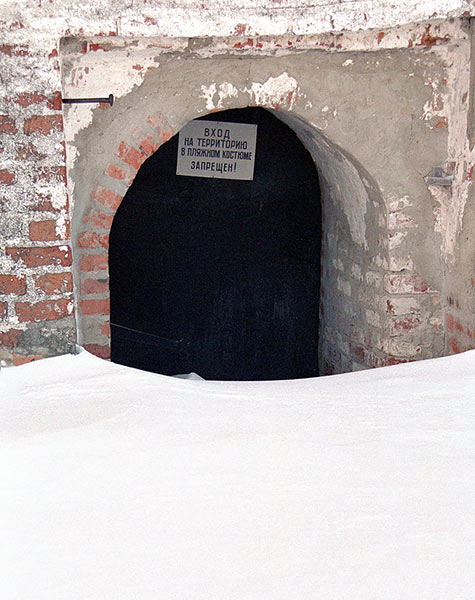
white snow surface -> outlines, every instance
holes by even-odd
[[[1,521],[0,596],[3,600],[322,599],[458,600],[475,598],[475,351],[445,358],[316,379],[270,382],[214,382],[171,378],[105,362],[83,351],[78,356],[62,356],[0,371],[0,517]]]

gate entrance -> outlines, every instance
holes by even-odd
[[[265,109],[254,107],[213,113],[202,119],[224,122],[257,124],[254,177],[251,181],[176,175],[178,134],[167,142],[143,164],[118,209],[111,228],[109,254],[111,317],[111,357],[114,362],[168,375],[194,371],[206,379],[227,380],[268,380],[318,376],[318,331],[320,272],[321,219],[320,193],[317,172],[312,158],[292,130]]]

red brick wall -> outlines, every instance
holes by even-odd
[[[160,145],[169,139],[174,133],[162,115],[149,115],[147,119],[148,134],[138,133],[143,130],[138,122],[135,134],[130,138],[122,140],[117,147],[110,149],[111,160],[100,179],[100,183],[94,188],[77,235],[77,248],[74,259],[79,263],[78,318],[81,342],[87,350],[103,358],[110,358],[110,320],[108,266],[108,255],[109,233],[113,218],[128,188],[144,161],[158,149]]]
[[[71,267],[72,257],[69,239],[69,210],[66,189],[65,151],[58,54],[55,47],[50,47],[46,44],[5,44],[0,47],[0,71],[5,84],[0,100],[0,216],[2,244],[0,248],[0,360],[7,364],[21,364],[40,357],[73,351],[76,337]],[[22,29],[22,23],[2,23],[0,28],[1,37],[12,36]]]

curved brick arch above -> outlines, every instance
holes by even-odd
[[[355,252],[348,247],[359,243],[352,222],[348,222],[342,207],[345,203],[342,193],[350,204],[353,222],[359,211],[358,204],[379,207],[370,218],[375,230],[380,228],[382,204],[374,194],[371,203],[367,191],[369,175],[363,177],[359,168],[341,155],[336,146],[311,124],[272,104],[264,108],[271,109],[299,135],[319,168],[326,170],[323,200],[325,236],[323,250],[328,256],[322,271],[323,302],[322,307],[322,346],[327,357],[322,367],[325,373],[335,369],[348,370],[348,366],[335,346],[342,345],[335,341],[336,337],[347,339],[348,353],[358,362],[379,366],[387,362],[387,354],[382,349],[370,352],[364,347],[371,344],[371,338],[380,336],[384,323],[384,315],[370,313],[374,323],[368,324],[368,317],[359,299],[352,292],[355,273],[369,277],[368,284],[379,299],[383,292],[378,288],[383,277],[369,263],[381,249],[374,244],[369,249],[365,239],[359,241],[361,257],[350,262],[343,255],[353,256]],[[110,358],[110,304],[108,262],[109,232],[117,209],[144,161],[176,133],[162,114],[147,115],[146,126],[153,128],[145,137],[139,124],[111,150],[110,158],[92,191],[83,215],[76,242],[76,262],[79,266],[76,288],[79,343],[101,358]],[[348,330],[341,325],[345,314],[351,315],[354,320],[361,320],[360,334],[350,330],[352,320],[348,320]],[[352,271],[350,276],[343,271],[343,260]],[[341,256],[334,258],[335,248],[339,248]],[[325,297],[334,299],[325,307]],[[339,196],[333,188],[342,190]],[[344,219],[348,223],[345,231]],[[363,213],[360,220],[367,218]],[[337,308],[329,310],[333,304]],[[197,115],[188,115],[190,119]]]
[[[307,97],[276,94],[262,94],[251,102],[247,94],[228,94],[228,87],[218,88],[224,95],[218,103],[208,103],[205,86],[176,88],[183,83],[177,75],[178,66],[174,65],[173,77],[178,80],[153,80],[154,87],[144,84],[128,96],[109,119],[98,118],[92,131],[86,133],[80,141],[79,154],[97,162],[92,184],[86,167],[75,173],[75,212],[72,223],[78,334],[78,342],[97,355],[106,358],[110,357],[110,319],[108,261],[109,233],[116,210],[144,161],[191,119],[221,110],[256,105],[272,110],[295,131],[312,156],[323,181],[323,215],[321,335],[321,373],[342,372],[420,358],[425,350],[417,337],[424,321],[402,312],[408,304],[406,297],[417,295],[414,305],[418,313],[435,314],[438,309],[434,302],[435,290],[416,273],[399,273],[399,265],[391,254],[396,241],[406,236],[406,231],[396,233],[389,227],[387,200],[381,190],[381,173],[375,166],[379,157],[363,161],[358,147],[366,142],[367,132],[358,130],[353,137],[344,133],[351,130],[354,113],[332,111],[325,103],[319,114]],[[151,113],[150,105],[153,100],[164,111]],[[434,348],[441,334],[437,330],[430,342]],[[338,120],[339,127],[329,129],[329,118]],[[154,93],[160,88],[161,97]],[[104,149],[104,141],[111,143]]]
[[[115,213],[120,205],[124,196],[144,161],[173,136],[174,132],[162,114],[152,114],[147,117],[147,123],[152,129],[145,137],[138,126],[130,135],[124,137],[112,152],[110,161],[101,178],[101,183],[94,188],[83,216],[76,242],[75,260],[79,263],[79,278],[76,284],[76,296],[78,300],[79,343],[92,353],[102,358],[110,358],[110,315],[108,261],[109,233]]]
[[[136,123],[133,129],[124,133],[123,137],[109,152],[110,157],[107,165],[99,177],[82,212],[80,224],[73,228],[73,239],[75,271],[74,279],[77,304],[78,343],[92,353],[102,358],[110,359],[110,303],[108,261],[109,234],[116,211],[144,161],[179,131],[173,129],[164,115],[158,112],[147,115],[143,122]],[[270,99],[268,103],[262,102],[260,106],[273,110],[287,110],[291,105],[292,97]],[[200,115],[197,110],[187,115],[186,122]],[[234,108],[241,108],[245,106],[238,102],[232,102]],[[222,109],[214,109],[211,113],[218,112]]]

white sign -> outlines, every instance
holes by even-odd
[[[188,176],[244,180],[252,180],[254,171],[257,125],[240,123],[218,122],[203,120],[192,120],[179,133],[177,164],[176,174]]]

